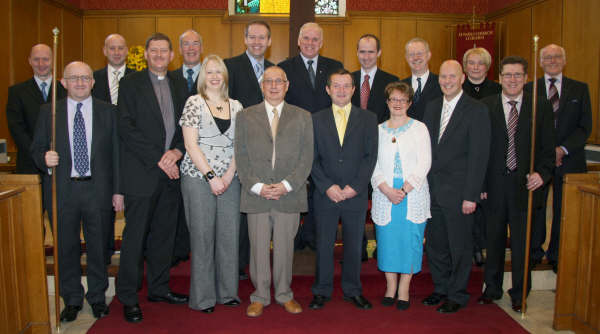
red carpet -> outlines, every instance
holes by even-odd
[[[432,281],[427,269],[413,278],[411,290],[411,305],[409,310],[403,312],[391,307],[383,307],[379,303],[385,289],[385,277],[376,269],[376,261],[372,259],[363,264],[362,275],[363,293],[373,304],[373,310],[359,310],[349,303],[342,300],[342,293],[339,284],[339,269],[336,274],[334,297],[323,309],[314,311],[307,308],[312,296],[310,288],[314,280],[313,276],[294,276],[292,287],[297,301],[302,305],[304,312],[297,315],[288,314],[282,307],[274,303],[265,309],[263,315],[258,318],[249,318],[244,314],[249,302],[249,296],[253,289],[249,280],[240,282],[239,293],[242,303],[239,307],[234,308],[217,305],[214,313],[207,314],[189,309],[186,305],[173,305],[147,302],[145,287],[140,293],[140,305],[144,313],[144,321],[139,324],[130,324],[123,319],[122,306],[115,297],[110,306],[110,315],[96,322],[88,333],[99,334],[178,333],[343,333],[510,333],[528,333],[496,305],[478,305],[475,300],[480,294],[482,275],[481,269],[474,267],[469,287],[471,301],[467,307],[454,314],[447,315],[436,312],[434,307],[429,307],[421,304],[420,300],[432,292]],[[174,269],[171,278],[171,288],[177,292],[187,292],[189,288],[189,261]]]

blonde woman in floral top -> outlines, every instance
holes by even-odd
[[[240,304],[238,294],[238,248],[240,193],[240,184],[236,174],[236,166],[233,154],[233,145],[236,114],[243,108],[239,101],[228,98],[228,72],[221,58],[215,55],[209,55],[203,60],[198,79],[198,94],[190,97],[187,101],[180,121],[183,131],[186,153],[181,166],[181,185],[187,223],[190,232],[191,250],[191,277],[189,307],[207,313],[214,312],[216,303],[228,306],[236,306]]]

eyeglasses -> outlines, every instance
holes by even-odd
[[[286,83],[288,81],[286,80],[278,79],[272,80],[274,79],[265,79],[261,82],[263,82],[263,84],[270,86],[274,84],[277,86],[280,86]]]
[[[506,79],[512,79],[510,78],[518,79],[522,79],[524,77],[525,73],[502,73],[501,76]]]
[[[407,99],[400,99],[394,98],[390,98],[389,97],[388,102],[392,103],[401,104],[408,104],[410,101]]]
[[[549,61],[556,60],[554,61],[561,60],[563,58],[562,54],[557,54],[553,55],[547,55],[542,57],[542,60],[546,62],[551,62]]]
[[[70,82],[76,82],[79,80],[81,80],[83,82],[87,83],[91,82],[92,78],[91,76],[69,76],[71,77],[67,77],[64,79]]]

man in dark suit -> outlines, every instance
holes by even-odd
[[[298,39],[300,54],[282,62],[278,65],[286,72],[290,85],[285,98],[286,102],[300,107],[314,113],[331,106],[331,99],[326,90],[327,77],[331,72],[344,67],[339,61],[318,55],[323,43],[323,30],[317,23],[307,22],[300,29]],[[307,244],[311,249],[315,249],[316,240],[315,233],[315,225],[312,206],[312,190],[309,190],[309,211],[304,217],[303,223],[299,230],[296,242],[296,248],[302,248]],[[314,187],[310,178],[310,188]]]
[[[546,203],[534,212],[531,241],[531,256],[533,263],[539,263],[545,254],[555,273],[558,269],[558,259],[563,178],[566,173],[585,173],[587,170],[585,154],[585,144],[592,131],[592,115],[588,84],[568,78],[562,72],[566,62],[566,55],[563,48],[552,43],[540,50],[540,63],[544,71],[544,77],[538,79],[537,93],[540,99],[547,99],[552,106],[554,118],[556,159],[552,185],[553,189],[553,213],[550,242],[546,253],[541,249],[546,237]],[[532,91],[532,82],[526,85],[526,91]],[[547,185],[543,190],[545,200],[549,190]]]
[[[265,69],[274,65],[264,57],[268,47],[271,45],[271,33],[270,26],[264,21],[251,21],[246,26],[244,32],[244,42],[246,46],[246,51],[238,56],[226,59],[224,61],[228,70],[229,78],[229,97],[238,101],[246,108],[263,102],[263,95],[260,85]],[[240,221],[239,242],[239,279],[242,280],[249,278],[244,269],[249,265],[250,257],[250,246],[249,241],[247,217],[245,213],[241,213]]]
[[[421,38],[415,37],[407,42],[405,46],[405,57],[413,75],[402,80],[413,87],[414,94],[413,101],[408,111],[408,116],[418,120],[422,120],[424,116],[426,105],[430,102],[442,96],[442,92],[439,84],[437,75],[429,71],[428,63],[431,57],[431,54],[428,42]]]
[[[423,121],[427,126],[431,135],[432,153],[432,165],[428,176],[431,198],[431,217],[426,230],[426,251],[434,285],[434,292],[423,300],[423,304],[432,306],[444,303],[436,309],[442,313],[453,313],[466,305],[469,298],[467,286],[471,269],[473,213],[479,200],[488,159],[490,139],[490,123],[487,108],[482,104],[466,95],[462,90],[464,75],[460,64],[453,60],[446,60],[440,67],[439,83],[444,95],[429,103],[426,109]]]
[[[108,286],[108,276],[104,260],[104,236],[111,221],[111,210],[121,211],[123,207],[123,197],[118,195],[119,181],[119,146],[116,125],[116,109],[111,105],[91,97],[90,92],[94,82],[91,69],[87,64],[80,62],[73,62],[65,67],[62,83],[68,90],[68,98],[57,101],[56,108],[56,150],[51,152],[52,121],[50,105],[42,107],[31,149],[32,156],[37,166],[45,171],[44,178],[50,179],[50,168],[55,167],[58,217],[58,242],[60,282],[60,294],[66,306],[61,313],[60,321],[69,322],[75,320],[82,307],[84,295],[84,289],[81,283],[80,250],[80,225],[83,228],[87,251],[87,273],[88,291],[85,296],[92,309],[94,317],[99,318],[108,315],[109,309],[105,301],[105,291]],[[51,193],[49,186],[43,190]]]
[[[180,198],[179,169],[177,162],[183,157],[184,147],[181,128],[178,124],[183,108],[186,96],[185,83],[171,76],[166,69],[174,56],[171,42],[167,36],[161,33],[155,33],[147,39],[144,54],[148,64],[148,70],[137,72],[123,78],[120,84],[118,107],[118,125],[121,147],[121,165],[122,185],[121,189],[125,196],[125,212],[126,224],[124,230],[117,287],[117,295],[124,307],[125,320],[131,322],[140,322],[143,318],[138,302],[137,289],[143,256],[144,244],[147,267],[148,297],[149,302],[165,302],[173,304],[179,304],[188,302],[188,296],[171,292],[168,285],[169,279],[169,271],[173,249]]]
[[[135,71],[127,68],[125,63],[128,51],[125,39],[120,34],[111,34],[106,37],[103,52],[108,62],[107,66],[94,72],[94,79],[95,83],[92,89],[92,96],[105,102],[117,105],[118,96],[119,82],[122,77]],[[109,229],[106,235],[106,243],[107,251],[105,252],[107,265],[111,263],[111,258],[115,251],[114,232],[114,225],[115,217],[113,217],[113,223],[109,225]]]
[[[491,141],[489,161],[482,196],[482,205],[486,211],[487,251],[487,260],[484,273],[485,291],[477,301],[481,304],[489,304],[502,297],[502,291],[507,233],[507,226],[510,226],[510,238],[512,273],[512,288],[508,291],[511,298],[513,311],[520,312],[522,303],[523,282],[528,200],[528,191],[533,191],[533,207],[541,207],[543,199],[539,188],[551,179],[554,162],[553,118],[550,104],[545,100],[538,100],[536,116],[534,173],[530,174],[531,134],[531,127],[533,116],[531,94],[523,92],[523,87],[527,79],[527,61],[520,56],[508,56],[501,61],[500,81],[503,93],[485,98],[482,102],[489,108],[491,126]],[[527,291],[531,290],[531,276],[528,277]]]
[[[333,102],[332,106],[313,115],[314,139],[314,161],[311,175],[315,186],[312,190],[317,230],[317,253],[315,281],[312,287],[313,299],[308,306],[312,309],[320,309],[331,297],[333,290],[334,262],[334,248],[338,223],[341,218],[343,231],[344,252],[341,284],[345,299],[361,309],[368,309],[372,307],[369,301],[362,296],[362,288],[360,280],[361,258],[361,246],[368,203],[368,185],[376,163],[378,139],[377,119],[374,113],[354,106],[350,103],[355,88],[351,73],[342,68],[329,75],[326,89]]]
[[[91,93],[94,97],[109,103],[116,105],[118,100],[119,82],[122,77],[136,71],[127,67],[125,63],[127,58],[128,50],[124,37],[118,34],[111,34],[106,37],[103,52],[107,59],[107,66],[94,72],[94,77],[95,83]]]
[[[359,86],[359,89],[355,89],[352,99],[352,104],[373,112],[377,115],[378,123],[382,123],[389,118],[389,111],[386,101],[384,92],[385,88],[388,84],[399,80],[396,76],[379,69],[377,66],[378,59],[381,55],[380,41],[375,35],[369,34],[365,34],[359,38],[357,45],[357,53],[358,59],[361,65],[361,69],[352,73],[355,84]]]

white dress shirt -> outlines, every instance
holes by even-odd
[[[519,116],[522,103],[523,94],[522,93],[516,98],[509,98],[503,94],[501,94],[502,98],[502,102],[505,120],[508,129],[509,120],[510,116],[510,111],[512,107],[509,103],[511,101],[516,101],[517,103],[515,107],[517,111],[517,116]]]
[[[554,76],[554,77],[547,74],[544,74],[545,83],[546,95],[549,99],[550,95],[550,91],[549,93],[550,87],[550,81],[548,81],[552,78],[555,78],[556,80],[554,84],[556,86],[558,93],[560,99],[561,94],[562,80],[563,75],[560,72],[558,75]]]
[[[427,81],[429,76],[430,72],[428,69],[423,75],[419,76],[412,75],[411,80],[411,84],[414,92],[416,92],[418,88],[418,83],[417,78],[421,78],[421,92],[422,92]]]
[[[369,75],[369,88],[373,88],[372,87],[374,81],[374,77],[376,73],[377,69],[377,66],[374,66],[372,69],[367,72],[364,68],[361,67],[361,73],[360,82],[360,86],[358,87],[359,91],[362,86],[364,81],[365,75]]]

